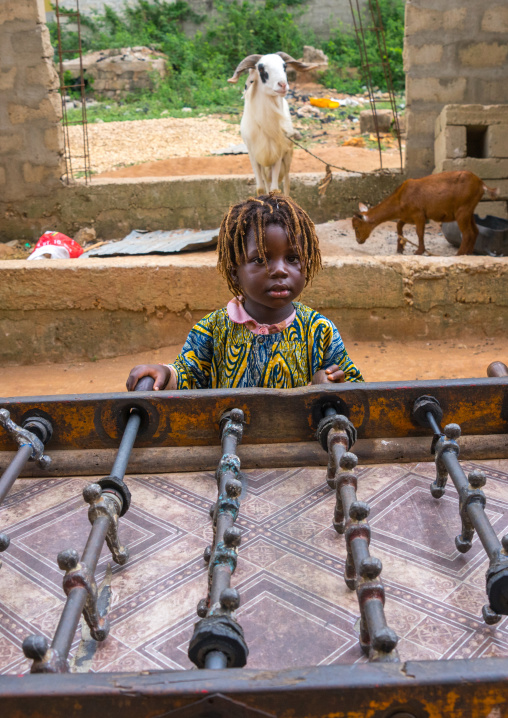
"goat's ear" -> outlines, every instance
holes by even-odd
[[[359,203],[359,208],[362,213],[367,213],[369,208],[368,207],[368,206],[363,203]]]
[[[286,65],[295,70],[302,72],[308,71],[318,67],[322,67],[322,65],[318,63],[316,64],[308,64],[300,61],[293,58],[288,54],[280,51],[275,53],[281,57],[285,61]]]
[[[248,56],[241,61],[237,67],[232,77],[227,80],[228,82],[233,84],[237,83],[239,76],[244,72],[255,67],[257,62],[261,59],[262,55],[257,54]]]

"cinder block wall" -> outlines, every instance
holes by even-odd
[[[406,169],[408,176],[417,177],[431,173],[434,169],[434,131],[436,119],[445,104],[460,104],[500,105],[508,103],[508,3],[504,0],[493,0],[487,3],[476,0],[449,0],[445,3],[441,0],[408,0],[406,6],[404,56],[404,65],[406,73],[407,129]]]
[[[61,102],[58,90],[58,78],[53,62],[53,51],[45,21],[44,5],[36,0],[0,0],[0,192],[3,201],[15,200],[19,202],[38,196],[50,195],[56,187],[61,186],[63,144],[62,129],[58,122],[61,116]]]

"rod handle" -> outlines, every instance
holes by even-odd
[[[134,389],[134,391],[153,391],[154,382],[155,380],[150,376],[144,376],[139,380]]]
[[[503,362],[499,361],[493,361],[487,368],[487,377],[503,377],[508,376],[508,367]]]

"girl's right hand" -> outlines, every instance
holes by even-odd
[[[128,391],[134,391],[135,388],[139,380],[143,377],[148,376],[154,379],[153,391],[164,389],[168,383],[171,377],[171,372],[168,366],[157,364],[155,365],[138,365],[132,369],[127,380],[126,385]]]

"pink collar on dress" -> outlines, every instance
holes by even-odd
[[[295,318],[296,314],[296,309],[294,309],[291,315],[286,319],[279,323],[270,325],[264,324],[260,324],[247,313],[242,303],[238,297],[235,297],[227,303],[227,312],[230,320],[237,324],[242,324],[254,334],[267,335],[281,332],[289,326]]]

